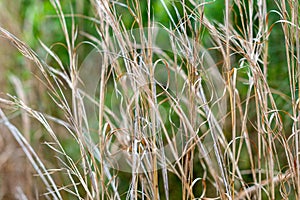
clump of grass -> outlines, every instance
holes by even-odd
[[[226,199],[297,199],[300,191],[299,158],[299,115],[298,75],[300,54],[299,43],[299,3],[295,1],[275,1],[274,6],[266,1],[225,1],[223,21],[214,21],[206,17],[206,9],[215,2],[132,1],[121,2],[107,1],[90,1],[94,16],[84,16],[71,10],[71,14],[66,14],[59,0],[50,0],[51,4],[56,12],[64,39],[64,53],[55,51],[56,44],[50,47],[39,41],[47,54],[45,59],[5,28],[0,26],[0,35],[14,45],[22,55],[38,68],[36,81],[43,86],[52,104],[54,116],[29,104],[28,98],[32,91],[25,91],[20,82],[21,77],[10,76],[16,92],[0,99],[7,112],[0,110],[1,121],[22,149],[33,169],[43,184],[39,186],[32,185],[33,194],[16,187],[18,199],[31,199],[35,195],[49,199],[205,199],[213,198]],[[289,78],[282,83],[289,87],[289,93],[272,87],[274,77],[268,76],[275,67],[285,67]],[[277,56],[271,53],[270,48],[278,48],[272,41],[274,32],[282,29],[280,40],[285,43],[282,66],[276,66],[271,60]],[[41,125],[47,137],[43,142],[47,147],[47,152],[38,152],[39,147],[30,132],[37,124]],[[168,18],[169,24],[156,23],[153,3],[159,5]],[[11,121],[8,111],[21,110],[22,129]],[[77,19],[92,22],[94,32],[81,31],[76,24]],[[128,25],[120,12],[123,8],[131,15],[132,23]],[[95,49],[90,53],[80,51],[84,44]],[[290,106],[286,111],[281,103],[282,98]]]

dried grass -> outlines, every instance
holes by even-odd
[[[0,99],[1,124],[6,127],[25,154],[27,159],[43,184],[31,186],[38,198],[17,185],[15,198],[20,199],[44,198],[49,199],[211,199],[298,199],[300,190],[299,123],[299,72],[300,66],[299,1],[275,1],[278,7],[272,11],[267,7],[268,1],[225,1],[223,22],[212,21],[206,17],[205,8],[211,3],[160,1],[161,9],[169,16],[169,27],[155,22],[152,10],[152,1],[148,0],[146,4],[146,16],[139,1],[121,2],[95,0],[90,3],[94,11],[94,17],[84,16],[86,20],[93,21],[97,35],[79,30],[75,19],[82,14],[65,14],[59,0],[50,0],[61,26],[68,62],[64,64],[59,53],[42,42],[39,43],[58,67],[53,66],[27,45],[4,27],[0,27],[0,35],[10,43],[39,70],[38,81],[43,84],[47,94],[58,114],[54,116],[31,105],[30,92],[25,90],[19,77],[11,75],[10,79],[16,92]],[[290,92],[280,91],[270,86],[269,70],[272,66],[273,55],[269,53],[270,42],[275,26],[281,26],[285,45],[285,59]],[[46,138],[47,153],[39,151],[39,144],[32,140],[31,131],[41,125]],[[88,68],[78,63],[80,48],[85,43],[95,48],[94,54],[85,55]],[[128,31],[118,11],[120,7],[128,10],[135,21]],[[19,126],[13,124],[9,111],[21,110]],[[285,111],[274,96],[281,94],[291,107]],[[0,153],[0,163],[4,166],[12,152],[8,149]],[[180,196],[173,197],[172,188],[181,185]],[[202,38],[205,33],[211,44],[203,49]],[[122,178],[124,171],[131,176],[129,180]],[[269,21],[270,15],[277,15],[277,21]],[[84,42],[77,42],[80,35],[86,38]],[[169,42],[169,48],[160,48],[165,42]],[[172,176],[176,177],[179,183],[170,182]],[[165,33],[165,40],[155,41]],[[57,161],[48,160],[49,153]],[[68,151],[74,147],[75,154]]]

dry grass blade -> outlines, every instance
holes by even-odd
[[[22,148],[28,159],[40,177],[43,181],[49,193],[49,196],[52,196],[53,199],[62,199],[58,187],[57,189],[57,185],[51,176],[48,172],[42,161],[40,159],[36,153],[28,142],[15,126],[10,123],[5,115],[1,109],[0,110],[0,115],[3,121],[2,123],[9,129],[11,133]]]

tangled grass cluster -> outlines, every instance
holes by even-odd
[[[0,199],[156,199],[299,199],[300,190],[299,119],[299,74],[300,66],[299,1],[286,0],[227,1],[221,6],[222,10],[210,9],[218,2],[196,1],[166,1],[162,0],[126,1],[93,0],[89,2],[79,1],[75,3],[78,9],[67,12],[59,0],[49,0],[55,15],[49,18],[52,22],[59,22],[60,29],[55,29],[55,23],[40,24],[45,30],[55,31],[64,38],[60,42],[48,40],[49,46],[41,38],[38,45],[26,40],[28,34],[23,36],[17,31],[4,23],[0,26],[1,44],[1,73],[0,122],[1,126],[0,143]],[[218,21],[212,18],[213,12],[220,12],[225,17]],[[2,3],[0,7],[3,11],[10,3]],[[86,6],[91,10],[88,14],[81,12]],[[91,26],[83,30],[85,22]],[[6,18],[11,19],[7,8]],[[23,57],[15,54],[17,49]],[[159,16],[168,22],[159,21]],[[24,23],[24,31],[29,23]],[[38,49],[31,48],[29,42]]]

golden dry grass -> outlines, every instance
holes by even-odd
[[[299,123],[299,71],[300,67],[299,18],[299,1],[276,1],[272,4],[265,0],[257,1],[225,1],[222,21],[213,21],[205,11],[213,2],[191,1],[150,1],[140,2],[136,0],[122,2],[101,0],[86,2],[93,10],[89,17],[82,15],[83,3],[77,2],[75,11],[67,12],[59,0],[49,0],[57,16],[50,19],[60,23],[59,34],[63,36],[63,41],[54,41],[48,46],[41,39],[37,50],[31,48],[22,33],[17,16],[11,13],[10,9],[18,9],[8,3],[0,4],[3,16],[0,28],[1,42],[1,86],[0,109],[1,125],[0,144],[0,199],[196,199],[298,199],[300,190]],[[271,75],[275,68],[280,70],[273,60],[283,59],[281,68],[289,75],[279,83],[287,86],[288,92],[272,86],[277,75]],[[154,4],[168,17],[168,24],[156,23]],[[81,23],[92,23],[91,32],[81,29]],[[273,30],[282,31],[276,39],[281,46],[270,44],[277,32]],[[14,63],[18,58],[17,49],[27,61]],[[133,21],[128,26],[125,11],[129,13]],[[273,54],[273,48],[279,48],[282,54]],[[87,49],[95,49],[90,54],[82,49],[85,45]],[[25,71],[32,73],[24,78]],[[12,69],[19,66],[21,70]]]

